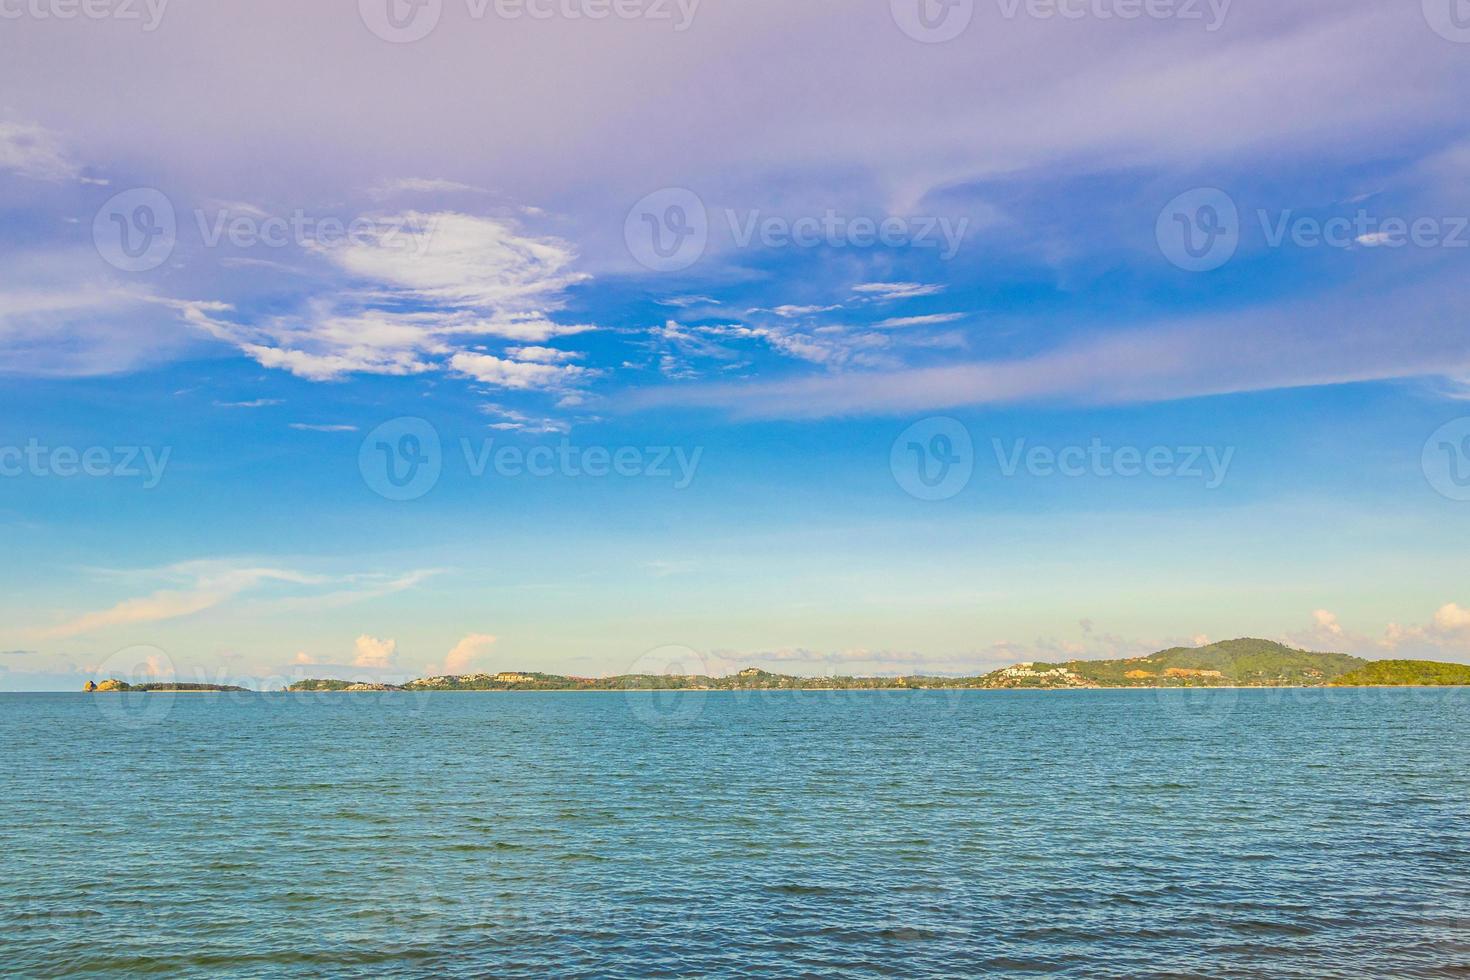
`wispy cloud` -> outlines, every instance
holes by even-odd
[[[959,406],[1016,403],[1046,399],[1073,404],[1110,404],[1165,401],[1211,395],[1378,380],[1470,374],[1470,357],[1456,331],[1446,328],[1458,320],[1457,305],[1468,291],[1463,283],[1428,291],[1418,284],[1393,290],[1366,288],[1284,305],[1261,307],[1079,338],[1032,357],[874,371],[849,371],[762,382],[705,384],[636,392],[626,401],[633,406],[694,405],[725,409],[740,417],[819,417],[923,411]],[[1333,323],[1331,332],[1311,328],[1318,323]],[[797,335],[785,342],[799,346],[806,341]]]
[[[55,626],[34,631],[42,638],[65,638],[101,632],[107,629],[174,620],[204,612],[272,584],[319,590],[336,586],[332,591],[279,599],[279,609],[296,609],[338,606],[381,596],[413,587],[435,573],[431,570],[418,571],[391,578],[365,575],[337,577],[277,567],[209,560],[180,563],[160,569],[129,574],[128,578],[153,578],[170,584],[166,587],[119,602],[107,608],[78,615]]]
[[[770,313],[788,319],[802,317],[835,310],[841,308],[840,304],[828,305],[792,305],[788,304],[769,308],[753,308],[747,311],[748,314]]]
[[[859,284],[852,287],[853,292],[867,299],[884,301],[905,299],[937,295],[945,290],[942,285],[911,282],[874,282]]]
[[[7,171],[33,180],[58,181],[74,179],[80,175],[80,169],[67,152],[60,135],[37,124],[17,121],[0,121],[0,171]]]
[[[570,431],[570,425],[564,420],[547,417],[537,417],[496,403],[488,403],[481,406],[481,411],[497,420],[489,424],[489,428],[499,431],[512,432],[521,432],[532,435],[539,434],[564,433]],[[558,407],[575,407],[567,404],[562,404]]]
[[[886,319],[874,324],[878,328],[887,329],[917,327],[939,325],[954,322],[963,318],[965,314],[955,313],[945,313],[891,318]]]
[[[251,409],[278,406],[284,404],[284,400],[276,399],[261,398],[252,400],[235,402],[217,401],[212,402],[215,407],[226,408]]]
[[[352,279],[352,287],[313,298],[297,313],[252,320],[195,310],[190,319],[214,337],[232,343],[264,366],[281,369],[311,380],[331,381],[353,374],[412,375],[444,370],[471,342],[495,338],[531,343],[588,332],[592,325],[555,323],[547,313],[563,306],[565,290],[587,277],[569,270],[576,252],[561,240],[524,234],[508,221],[450,212],[408,212],[378,217],[373,226],[382,230],[336,247],[319,249],[321,256]]]
[[[579,352],[569,351],[541,346],[510,347],[507,353],[516,360],[550,364],[561,363],[580,359],[583,355]]]
[[[517,361],[501,358],[493,355],[463,352],[454,355],[449,362],[451,370],[463,376],[493,387],[527,391],[563,391],[577,386],[596,376],[596,372],[580,366]]]
[[[72,249],[57,251],[33,251],[0,264],[0,374],[39,376],[80,377],[126,373],[178,354],[199,340],[174,314],[175,305],[142,284],[121,282],[97,273],[95,252]]]
[[[187,586],[159,590],[143,596],[124,600],[106,609],[83,614],[51,628],[39,630],[37,635],[47,638],[66,638],[100,631],[112,627],[136,625],[176,619],[202,612],[261,584],[270,581],[312,584],[321,579],[288,570],[268,568],[232,568],[190,563],[163,570],[164,577],[193,580]]]
[[[381,199],[389,198],[401,194],[468,193],[485,193],[484,189],[456,181],[437,178],[419,178],[409,177],[382,180],[374,184],[370,190],[372,196]]]

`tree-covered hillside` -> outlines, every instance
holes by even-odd
[[[1340,686],[1427,686],[1470,685],[1470,665],[1414,660],[1383,660],[1369,663],[1358,669],[1334,679],[1333,684]]]
[[[1022,687],[1104,686],[1109,687],[1198,686],[1270,686],[1323,684],[1366,664],[1364,660],[1344,654],[1304,651],[1270,640],[1243,638],[1192,648],[1176,647],[1139,657],[1125,659],[1022,664],[986,675],[987,686]]]

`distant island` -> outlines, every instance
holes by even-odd
[[[1409,660],[1370,661],[1345,654],[1306,651],[1268,640],[1242,638],[1192,648],[1176,647],[1145,656],[1110,660],[1018,663],[983,675],[964,677],[917,675],[894,677],[802,677],[749,668],[728,676],[631,674],[593,679],[523,671],[428,677],[394,685],[328,680],[306,680],[289,685],[292,692],[428,691],[778,690],[869,689],[1071,689],[1128,688],[1422,686],[1470,686],[1470,665]]]
[[[87,693],[107,693],[111,692],[146,693],[251,692],[247,688],[236,686],[194,683],[154,682],[139,684],[132,684],[116,679],[107,679],[99,683],[88,681],[83,690]]]
[[[982,675],[963,677],[916,675],[889,677],[802,677],[749,668],[727,676],[634,674],[595,678],[528,672],[481,673],[420,678],[399,685],[331,679],[309,679],[290,684],[287,692],[489,692],[671,690],[741,691],[746,690],[1054,689],[1296,687],[1470,686],[1470,665],[1416,660],[1368,660],[1344,654],[1306,651],[1268,640],[1241,638],[1192,648],[1177,647],[1138,657],[1107,660],[1051,662],[1023,662]],[[88,692],[244,692],[246,688],[209,684],[153,683],[133,685],[115,679],[85,685]]]

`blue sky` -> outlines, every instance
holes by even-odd
[[[1463,100],[1470,50],[1447,6],[1358,2],[1234,3],[1126,20],[1110,0],[1052,8],[960,2],[945,41],[893,3],[630,5],[625,17],[512,17],[460,1],[397,9],[423,36],[407,40],[366,0],[355,10],[172,1],[141,22],[113,15],[66,21],[24,9],[0,36],[0,543],[0,689],[71,689],[100,672],[274,686],[304,676],[404,677],[474,668],[611,674],[677,660],[720,672],[753,664],[795,672],[968,673],[1023,659],[1118,655],[1249,634],[1360,654],[1470,660],[1470,600],[1463,574],[1470,454],[1465,317],[1470,239],[1470,140]]]

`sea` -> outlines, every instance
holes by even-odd
[[[0,695],[0,973],[23,976],[312,977],[1462,977],[1470,975],[1470,690],[947,691]]]

